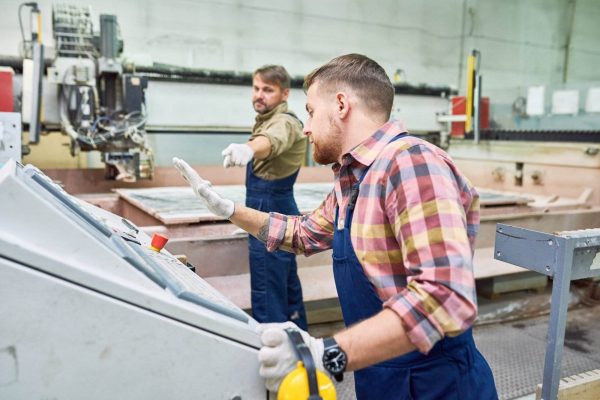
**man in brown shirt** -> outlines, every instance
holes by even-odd
[[[243,144],[232,143],[222,152],[225,167],[246,166],[246,206],[265,212],[277,212],[289,215],[300,215],[293,194],[293,187],[300,167],[305,159],[307,146],[307,140],[302,131],[302,123],[294,113],[288,110],[287,99],[289,95],[290,76],[282,66],[268,65],[256,70],[253,75],[253,89],[252,102],[257,115],[252,134],[248,142]],[[252,313],[254,318],[260,322],[277,322],[292,321],[303,329],[307,329],[307,325],[295,255],[284,251],[267,252],[264,243],[250,235],[249,248]]]

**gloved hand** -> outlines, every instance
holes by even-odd
[[[296,367],[296,365],[299,360],[291,341],[284,329],[291,327],[296,328],[301,334],[310,351],[317,369],[323,370],[322,358],[324,350],[323,340],[314,338],[304,331],[299,328],[292,322],[288,321],[283,323],[276,323],[260,324],[257,329],[261,340],[262,346],[258,354],[260,365],[259,373],[261,377],[265,378],[265,385],[268,390],[276,392],[285,376]]]
[[[190,167],[186,162],[178,158],[174,157],[173,160],[173,164],[183,177],[189,183],[196,194],[205,204],[211,213],[223,218],[228,219],[234,214],[234,202],[228,199],[224,199],[211,188],[211,183],[198,175],[195,170]]]
[[[238,144],[234,143],[225,148],[222,152],[222,156],[224,157],[223,166],[227,168],[234,166],[244,167],[254,156],[254,150],[247,144]]]

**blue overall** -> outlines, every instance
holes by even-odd
[[[356,396],[358,400],[370,399],[433,400],[485,400],[498,399],[491,369],[474,344],[471,328],[455,338],[446,337],[436,343],[427,355],[415,351],[354,372]],[[339,207],[336,211],[333,245],[333,263],[334,277],[345,323],[347,327],[381,312],[383,303],[372,284],[368,279],[354,251],[351,239],[350,231],[356,196],[352,197],[347,209],[343,229],[338,229]],[[368,169],[367,168],[352,189],[357,192],[360,185]],[[394,140],[406,134],[400,134]]]
[[[265,244],[254,237],[249,235],[249,248],[252,316],[259,322],[284,322],[289,320],[295,323],[303,330],[307,330],[307,324],[302,295],[302,290],[298,275],[295,254],[279,250],[267,253]],[[288,215],[300,215],[293,194],[293,188],[298,172],[284,178],[273,180],[262,179],[254,174],[252,162],[247,164],[246,183],[246,206],[264,212],[276,212]]]

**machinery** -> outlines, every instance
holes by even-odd
[[[95,34],[90,7],[63,5],[54,5],[52,15],[52,25],[55,44],[55,56],[47,70],[44,83],[40,77],[43,72],[43,57],[36,57],[38,45],[33,46],[33,67],[27,68],[27,58],[23,68],[23,121],[30,124],[30,142],[37,144],[39,129],[51,130],[56,127],[69,136],[71,155],[75,156],[81,151],[100,151],[102,160],[105,164],[105,178],[132,181],[139,179],[151,179],[153,175],[153,153],[148,144],[145,126],[146,120],[145,93],[148,78],[132,73],[124,73],[118,57],[122,53],[123,47],[116,15],[100,15],[99,33]],[[36,3],[23,3],[32,6],[39,13]],[[43,118],[40,118],[40,101],[43,106]],[[31,90],[27,90],[31,81]]]
[[[0,361],[2,372],[0,379],[0,399],[42,398],[205,399],[267,399],[268,395],[258,372],[259,338],[255,332],[256,322],[165,250],[150,241],[149,237],[129,221],[70,196],[35,167],[9,160],[0,171],[0,218],[2,225],[0,232]]]
[[[572,231],[565,231],[552,234],[520,228],[504,224],[498,224],[496,233],[495,248],[495,258],[512,264],[517,265],[553,278],[551,300],[551,308],[541,393],[541,400],[556,399],[559,391],[561,364],[570,294],[570,283],[575,280],[586,278],[600,278],[600,229],[587,229]]]
[[[40,398],[141,398],[216,399],[235,400],[272,398],[259,375],[257,322],[163,248],[168,239],[160,234],[150,237],[130,221],[71,196],[35,167],[8,160],[0,171],[0,220],[4,221],[0,235],[0,318],[3,322],[0,326],[0,399]],[[285,378],[278,393],[278,399],[307,399],[335,400],[335,387],[327,375],[318,370],[299,332],[294,329],[287,329],[299,357],[298,367]]]
[[[549,203],[556,203],[560,197],[582,200],[576,205],[583,207],[600,202],[600,194],[595,186],[600,165],[600,131],[596,128],[600,119],[597,114],[589,111],[578,112],[568,115],[554,112],[554,107],[550,107],[543,94],[539,100],[540,114],[528,115],[526,111],[527,100],[520,96],[511,106],[496,105],[497,109],[506,111],[495,111],[496,116],[510,113],[514,127],[504,128],[502,124],[491,119],[490,99],[482,97],[481,54],[478,50],[473,50],[467,61],[467,80],[466,97],[456,97],[452,99],[452,114],[440,116],[438,120],[450,123],[451,138],[448,151],[461,170],[465,171],[475,185],[495,190],[525,193],[556,197]],[[564,185],[564,176],[570,176],[571,185]],[[575,96],[580,96],[577,89]]]

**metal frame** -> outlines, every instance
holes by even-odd
[[[542,400],[552,400],[557,398],[560,379],[560,371],[569,299],[570,282],[574,280],[600,276],[600,229],[591,229],[550,234],[525,229],[503,224],[497,224],[496,230],[495,253],[495,259],[526,268],[553,278],[550,319],[549,323],[542,389]]]

